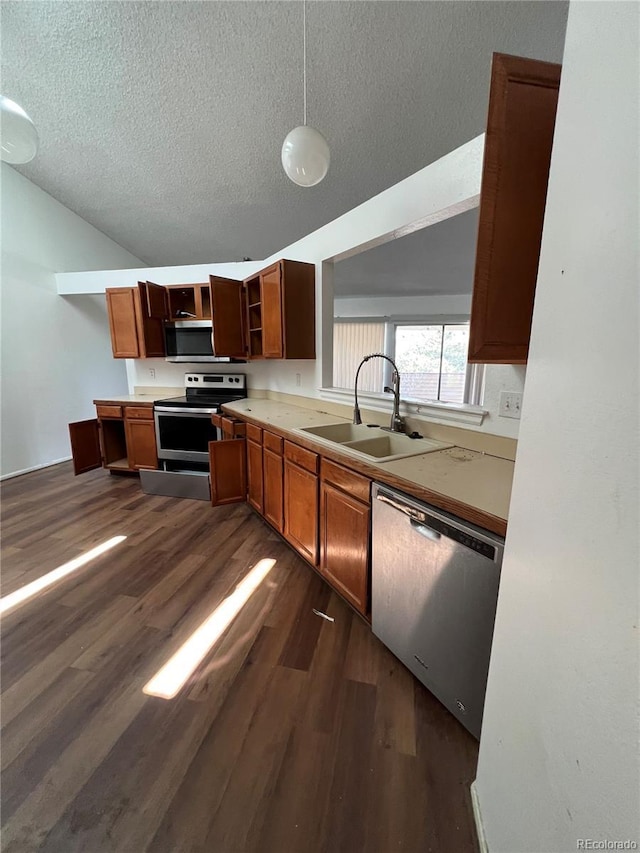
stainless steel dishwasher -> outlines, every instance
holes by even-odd
[[[375,634],[477,739],[480,734],[504,544],[504,539],[384,485],[374,483],[372,529],[372,627]]]

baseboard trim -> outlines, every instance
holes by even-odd
[[[474,780],[470,787],[473,814],[480,853],[488,853],[488,848],[484,831],[476,785],[476,780]]]
[[[62,458],[13,472],[0,476],[0,481],[2,481],[35,471],[54,466],[71,460],[72,456],[67,456]]]

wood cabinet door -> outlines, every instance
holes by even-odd
[[[107,309],[109,322],[112,350],[114,358],[141,358],[141,352],[138,335],[138,313],[136,303],[136,292],[134,288],[107,288],[106,293]]]
[[[132,418],[125,418],[125,429],[127,453],[130,468],[138,470],[143,469],[157,469],[157,453],[154,421],[136,419]]]
[[[245,309],[242,282],[215,276],[210,276],[212,308],[213,346],[215,355],[245,359],[248,351],[244,329],[244,321]]]
[[[263,452],[264,498],[264,517],[278,532],[282,533],[284,528],[283,460],[282,456],[264,447]]]
[[[74,473],[76,475],[101,467],[103,462],[99,431],[98,419],[92,419],[68,424]]]
[[[476,259],[470,326],[469,361],[483,363],[526,363],[528,350],[560,78],[561,65],[494,53],[482,179]]]
[[[229,439],[229,440],[209,442],[211,501],[213,506],[241,502],[245,502],[247,491],[246,462],[246,439]]]
[[[261,513],[263,512],[263,468],[262,445],[250,440],[246,442],[248,482],[247,485],[247,500],[253,507]]]
[[[286,458],[284,464],[284,536],[302,556],[315,566],[318,566],[318,476],[297,466]]]
[[[278,264],[261,275],[261,302],[262,324],[262,355],[266,358],[284,358],[283,333],[283,316],[281,270],[280,264]]]
[[[165,347],[163,320],[167,317],[166,301],[163,301],[164,309],[161,305],[161,298],[156,289],[162,290],[162,300],[166,300],[166,295],[163,288],[148,282],[138,282],[138,298],[136,302],[138,333],[140,344],[140,357],[164,357],[166,352]],[[151,313],[152,308],[155,313]]]
[[[334,587],[363,614],[367,612],[368,596],[369,539],[370,517],[370,507],[322,481],[320,496],[320,570]]]
[[[146,284],[146,301],[147,313],[150,318],[164,320],[168,320],[168,301],[166,287],[147,281]]]

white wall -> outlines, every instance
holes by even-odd
[[[54,273],[67,270],[143,266],[141,262],[3,162],[1,171],[2,239],[0,290],[2,313],[2,414],[1,474],[5,475],[48,464],[70,456],[67,422],[95,416],[95,410],[91,403],[96,395],[128,392],[124,362],[112,358],[104,296],[85,296],[68,299],[58,297]]]
[[[339,317],[372,317],[411,316],[464,315],[469,316],[471,308],[471,293],[458,295],[391,296],[369,297],[334,297],[334,316]]]
[[[638,588],[640,558],[638,545],[639,419],[638,121],[640,69],[638,41],[640,5],[634,3],[571,3],[527,374],[527,392],[520,435],[475,791],[490,853],[568,852],[579,849],[577,839],[640,842]]]
[[[170,363],[162,359],[142,359],[138,360],[127,360],[127,369],[130,387],[184,387],[184,375],[188,372],[203,372],[220,371],[226,373],[238,372],[246,374],[249,388],[271,390],[294,394],[307,394],[314,397],[316,362],[306,360],[288,360],[271,363],[265,361],[242,364],[213,363],[207,364]],[[155,371],[155,378],[150,377],[150,369]],[[296,375],[300,374],[300,385]]]

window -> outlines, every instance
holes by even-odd
[[[464,401],[467,370],[467,358],[469,331],[468,324],[445,324],[441,325],[399,325],[395,327],[395,360],[401,375],[403,396],[421,400],[435,400],[460,403]]]
[[[417,323],[365,320],[344,321],[336,320],[334,327],[333,385],[337,388],[353,389],[356,368],[364,356],[373,352],[385,352],[396,361],[401,377],[401,396],[405,399],[459,403],[480,403],[481,368],[467,364],[469,325],[465,322],[439,323],[429,322]],[[363,367],[359,380],[359,391],[380,392],[391,382],[391,368],[383,359],[371,361]]]

